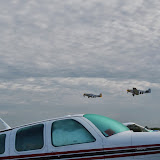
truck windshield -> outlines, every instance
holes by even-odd
[[[108,137],[121,132],[128,131],[129,131],[129,129],[121,123],[117,121],[107,117],[95,114],[85,114],[84,117],[86,118],[90,121],[101,131],[104,136]]]

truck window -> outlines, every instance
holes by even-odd
[[[22,128],[18,130],[16,134],[15,147],[17,151],[25,151],[41,149],[43,147],[44,143],[43,133],[44,125],[42,124],[37,124],[39,125],[35,125]]]
[[[53,146],[59,147],[60,146],[72,145],[77,144],[93,142],[95,141],[94,137],[89,133],[87,129],[83,127],[80,123],[72,119],[65,119],[67,120],[62,120],[56,121],[52,123],[52,133],[51,131],[52,142]]]
[[[5,134],[1,134],[0,137],[0,154],[3,154],[5,151],[5,143],[6,135]]]

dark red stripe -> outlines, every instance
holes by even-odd
[[[69,159],[67,160],[95,160],[99,159],[112,158],[116,158],[127,157],[136,156],[147,155],[152,154],[156,154],[160,153],[160,151],[155,151],[157,152],[149,152],[139,153],[135,153],[131,154],[133,153],[129,154],[125,154],[117,155],[113,155],[101,157],[97,157],[83,158]]]
[[[0,157],[0,159],[5,159],[3,158],[8,159],[23,158],[26,158],[31,157],[29,158],[37,157],[50,156],[55,155],[59,155],[63,154],[61,155],[66,154],[77,153],[90,152],[99,151],[103,151],[103,148],[99,149],[95,149],[85,150],[71,151],[58,152],[50,153],[46,153],[36,154],[24,155],[10,156],[4,157]]]
[[[110,150],[114,150],[112,149],[117,150],[115,149],[119,150],[117,149],[124,149],[135,148],[139,148],[143,147],[141,148],[146,147],[153,147],[160,146],[160,144],[152,144],[150,145],[142,145],[130,146],[120,147],[108,148],[104,148],[105,151]]]
[[[152,154],[150,155],[155,154],[156,154],[160,153],[160,151],[156,151],[152,152],[145,152],[137,153],[125,154],[117,155],[105,156],[105,158],[115,158],[124,157],[135,156],[148,155]]]
[[[23,158],[26,158],[31,157],[29,158],[38,157],[48,156],[57,155],[66,154],[77,153],[90,152],[99,151],[103,151],[103,148],[99,149],[95,149],[85,150],[71,151],[58,152],[52,153],[46,153],[36,154],[24,155],[10,156],[4,157],[0,157],[0,159],[5,159],[3,158],[8,159]]]
[[[13,159],[28,158],[41,157],[48,156],[61,155],[65,154],[64,155],[70,154],[74,153],[72,154],[81,153],[93,152],[104,151],[102,150],[106,151],[109,150],[107,151],[114,150],[125,149],[134,148],[132,149],[147,147],[153,147],[160,146],[160,144],[154,144],[150,145],[144,145],[130,146],[120,147],[108,148],[92,149],[86,150],[70,151],[59,152],[51,153],[32,154],[28,155],[22,155],[12,156],[0,157],[0,160],[5,159]],[[112,158],[121,157],[132,156],[145,155],[152,154],[156,154],[160,153],[160,151],[152,151],[148,152],[132,153],[126,154],[112,155],[104,156],[107,158]],[[86,160],[93,159],[102,159],[105,157],[101,156],[102,157],[98,156],[100,157],[83,158],[76,158],[76,160],[84,160],[88,159]]]
[[[156,154],[160,153],[160,151],[151,151],[149,152],[136,153],[133,153],[133,156],[139,156],[143,155]]]

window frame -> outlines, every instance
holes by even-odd
[[[14,138],[12,144],[14,148],[14,152],[17,154],[24,153],[34,153],[32,152],[37,153],[38,153],[45,149],[46,145],[46,127],[45,123],[41,122],[43,123],[38,123],[26,125],[21,127],[16,128],[13,132],[11,138]],[[44,125],[43,126],[43,144],[42,148],[38,149],[35,149],[23,151],[18,151],[16,148],[16,138],[17,132],[21,129],[28,127],[39,125],[40,124]]]
[[[51,126],[50,135],[51,145],[56,148],[61,147],[66,147],[70,146],[79,145],[87,144],[96,142],[97,140],[93,134],[80,122],[77,120],[73,118],[66,118],[64,119],[58,119],[54,121],[51,122]],[[79,143],[72,144],[66,145],[56,146],[54,145],[52,140],[53,140],[52,132],[53,128],[53,124],[58,121],[63,121],[64,120],[72,120],[76,122],[82,126],[93,138],[95,140],[91,142]]]

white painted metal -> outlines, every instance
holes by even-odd
[[[74,151],[83,150],[102,149],[107,150],[107,148],[113,149],[111,148],[118,148],[113,150],[118,152],[119,153],[110,154],[112,155],[121,154],[119,150],[121,150],[123,155],[128,153],[126,152],[124,154],[121,148],[125,148],[125,147],[129,150],[128,152],[129,154],[132,153],[132,149],[130,152],[130,147],[137,146],[149,145],[153,145],[157,144],[160,145],[160,132],[142,132],[134,133],[136,132],[127,131],[116,134],[109,137],[105,137],[90,121],[83,117],[83,115],[77,115],[75,116],[68,116],[50,120],[48,120],[27,125],[24,125],[27,126],[31,126],[37,124],[44,124],[44,146],[42,149],[29,151],[17,152],[15,148],[15,139],[17,130],[25,126],[22,126],[11,129],[7,131],[1,131],[0,134],[6,134],[6,145],[5,147],[6,149],[4,154],[0,154],[0,157],[12,156],[23,155],[31,155],[35,154],[52,153],[61,152]],[[73,119],[77,121],[83,125],[94,137],[96,140],[95,142],[89,143],[72,145],[59,147],[54,147],[51,142],[51,126],[54,121],[58,120],[62,120],[63,119]],[[160,154],[151,154],[149,155],[133,156],[117,158],[115,157],[110,158],[106,158],[106,160],[133,160],[131,159],[140,160],[159,160],[160,158]],[[146,149],[142,147],[136,147],[138,148],[134,148],[134,153],[136,154],[140,150]],[[159,151],[160,149],[158,149],[154,151]],[[108,154],[106,151],[106,155]],[[144,151],[147,152],[149,151]]]
[[[86,122],[82,116],[76,117],[75,115],[74,117],[70,116],[72,117],[62,118],[58,120],[71,119],[72,119],[78,122],[84,126],[93,136],[96,140],[95,142],[79,144],[72,145],[59,147],[54,147],[51,143],[51,126],[54,121],[51,121],[47,122],[47,136],[48,152],[61,152],[74,151],[83,150],[98,149],[103,148],[102,139],[95,130],[95,128],[91,127],[89,123]]]
[[[160,144],[160,133],[158,132],[133,132],[132,135],[132,144],[133,146],[142,145],[156,144]],[[160,154],[149,154],[151,155],[139,156],[135,156],[134,159],[137,160],[160,160]],[[143,148],[137,148],[137,150],[142,149],[140,150],[145,149],[145,147]]]
[[[0,122],[1,121],[5,128],[6,129],[11,129],[11,128],[5,121],[0,118]]]
[[[43,121],[42,123],[35,123],[38,124],[44,124],[44,145],[42,149],[37,150],[23,151],[18,152],[15,148],[15,145],[16,133],[20,128],[24,128],[23,127],[19,127],[12,130],[10,136],[10,148],[9,146],[10,150],[10,154],[11,156],[24,155],[36,154],[45,153],[47,152],[46,136],[46,125]],[[24,127],[28,126],[32,126],[30,125],[27,125]]]

